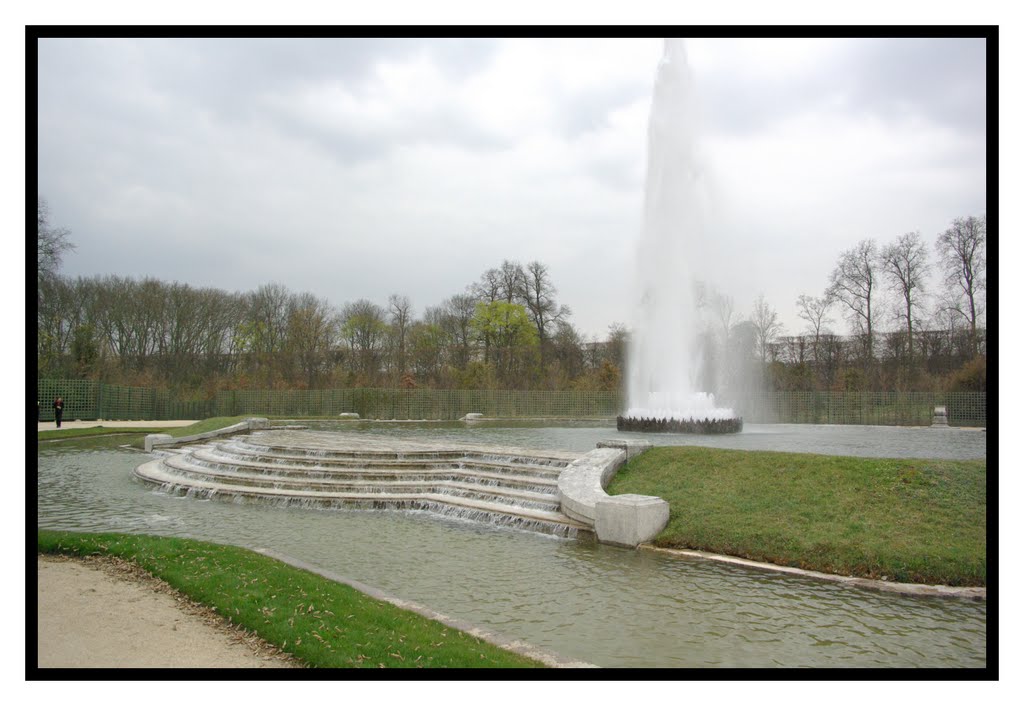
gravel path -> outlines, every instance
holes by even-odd
[[[96,427],[102,426],[106,428],[156,428],[161,427],[166,428],[187,426],[194,424],[196,420],[132,421],[121,421],[101,420],[79,421],[65,419],[62,423],[61,429],[76,429]],[[57,428],[54,420],[45,422],[37,422],[38,431],[53,430]]]
[[[286,668],[299,666],[297,662],[256,637],[246,633],[209,609],[194,603],[164,583],[128,562],[107,557],[76,559],[54,556],[38,556],[38,666],[80,668],[114,667],[121,668],[149,667],[224,668]]]

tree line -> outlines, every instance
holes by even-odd
[[[770,307],[755,308],[753,320],[771,385],[778,389],[871,389],[916,390],[957,389],[985,391],[986,378],[986,262],[987,224],[985,215],[957,218],[929,244],[919,231],[905,233],[887,244],[866,238],[840,254],[822,295],[801,295],[797,302],[798,313],[806,327],[796,335],[786,336]],[[830,328],[837,314],[847,322],[851,335],[839,336]],[[928,282],[931,273],[937,274],[937,290],[929,291]]]
[[[246,293],[111,275],[70,279],[51,272],[39,278],[37,364],[40,377],[87,378],[201,394],[232,388],[306,389],[337,387],[421,387],[479,389],[618,389],[625,353],[626,329],[613,324],[607,342],[589,341],[571,324],[569,308],[559,304],[547,266],[536,260],[525,265],[507,260],[484,272],[477,282],[417,316],[408,295],[392,294],[384,306],[362,298],[337,307],[310,293],[297,293],[273,282]]]
[[[42,377],[97,379],[112,383],[155,387],[204,397],[219,389],[312,389],[338,387],[413,387],[417,388],[620,390],[629,341],[628,328],[613,322],[604,341],[587,340],[574,325],[545,263],[505,260],[451,297],[418,313],[407,295],[395,293],[383,305],[363,298],[336,307],[325,299],[272,283],[244,293],[115,275],[69,278],[58,273],[62,255],[73,248],[67,229],[52,226],[45,201],[39,200],[37,373]],[[726,399],[738,400],[744,390],[768,388],[792,390],[895,390],[985,389],[985,217],[957,218],[933,243],[934,264],[921,233],[908,233],[885,245],[870,238],[841,253],[821,296],[801,295],[795,304],[805,329],[788,335],[772,305],[759,295],[744,317],[730,296],[697,282],[697,301],[702,314],[700,386]],[[940,291],[926,292],[925,283],[932,267],[938,267]],[[840,335],[832,327],[838,315],[849,324],[852,335]]]

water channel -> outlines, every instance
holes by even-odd
[[[959,599],[900,596],[696,559],[690,560],[413,513],[393,511],[308,510],[170,496],[131,478],[131,469],[151,456],[118,446],[124,438],[109,438],[38,445],[38,527],[48,529],[94,532],[111,531],[181,536],[282,552],[512,638],[521,639],[558,654],[609,667],[984,667],[986,663],[986,603]],[[751,425],[741,434],[726,437],[658,436],[655,442],[870,456],[985,458],[985,432],[977,430]],[[475,442],[584,451],[592,449],[598,440],[623,436],[607,425],[544,426],[535,424],[335,424],[328,422],[309,426],[405,437],[446,438]]]

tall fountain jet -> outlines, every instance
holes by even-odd
[[[683,39],[666,39],[663,54],[658,67],[648,127],[648,152],[644,226],[638,249],[638,273],[631,346],[628,358],[628,412],[617,420],[619,430],[697,432],[703,433],[740,431],[742,424],[731,409],[717,407],[712,394],[697,390],[700,365],[697,342],[698,322],[695,275],[701,268],[703,229],[701,209],[701,174],[695,152],[696,112],[693,85]]]

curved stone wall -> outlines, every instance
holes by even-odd
[[[614,496],[608,495],[605,489],[616,472],[629,459],[651,448],[651,443],[644,441],[612,440],[598,443],[598,448],[569,464],[558,477],[558,495],[562,512],[569,517],[592,526],[599,541],[620,546],[634,547],[655,537],[668,524],[669,506],[662,498],[630,494]]]

